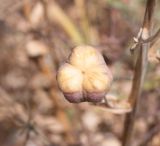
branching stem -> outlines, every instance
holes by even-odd
[[[138,48],[134,48],[135,53],[137,53],[137,57],[135,67],[135,69],[133,81],[131,93],[129,97],[129,101],[131,104],[133,108],[132,112],[127,114],[126,117],[124,125],[123,142],[122,140],[123,146],[131,146],[133,133],[134,131],[134,125],[138,109],[139,105],[141,104],[140,97],[142,91],[142,87],[143,85],[146,72],[147,68],[148,60],[147,56],[148,54],[148,50],[150,46],[150,44],[149,42],[143,43],[141,43],[142,40],[150,38],[152,22],[153,11],[154,11],[155,0],[147,0],[147,2],[145,14],[143,22],[142,27],[138,36],[138,41],[136,47]]]

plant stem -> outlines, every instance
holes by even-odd
[[[140,99],[141,100],[140,96],[142,91],[142,87],[144,83],[144,80],[147,68],[148,60],[147,55],[148,57],[148,50],[150,46],[150,43],[146,43],[144,44],[136,45],[139,47],[134,49],[136,49],[137,57],[135,67],[134,76],[133,80],[132,89],[129,97],[129,101],[131,104],[133,108],[132,112],[127,114],[126,117],[124,125],[124,129],[122,145],[125,146],[131,146],[133,133],[134,133],[134,125],[136,117],[138,111],[138,107],[139,107],[141,103]],[[155,2],[155,0],[147,0],[147,2],[145,14],[142,27],[139,38],[138,37],[139,41],[149,38],[151,31],[152,18]]]

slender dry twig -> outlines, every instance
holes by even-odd
[[[87,2],[84,0],[75,0],[75,5],[78,12],[78,13],[80,20],[80,21],[82,28],[85,39],[85,42],[88,43],[90,42],[91,31],[90,30],[90,24],[89,20],[87,16]]]
[[[140,97],[142,91],[142,87],[144,82],[144,78],[146,73],[148,58],[147,59],[148,51],[150,45],[148,42],[144,44],[139,44],[138,42],[142,40],[147,39],[150,37],[152,22],[152,18],[155,4],[155,0],[147,0],[147,2],[145,14],[142,26],[142,28],[141,28],[137,38],[135,39],[139,40],[137,42],[136,48],[134,48],[134,53],[137,53],[136,63],[135,66],[135,70],[132,87],[131,93],[129,97],[129,102],[132,104],[133,108],[132,112],[126,115],[125,123],[124,128],[123,139],[122,144],[123,142],[123,146],[131,146],[132,138],[134,130],[134,126],[135,120],[137,113],[139,105],[141,104]]]
[[[55,1],[41,0],[41,1],[44,5],[46,18],[52,23],[53,22],[55,22],[64,29],[64,30],[73,41],[76,45],[79,44],[77,45],[85,43],[85,41],[82,35],[76,26],[72,21],[65,13],[63,10]]]

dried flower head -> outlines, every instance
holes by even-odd
[[[92,102],[100,102],[110,88],[113,77],[102,56],[95,48],[88,46],[81,46],[74,48],[69,58],[69,61],[61,66],[58,71],[57,78],[58,84],[63,93],[67,100],[74,103],[85,102],[85,101]]]

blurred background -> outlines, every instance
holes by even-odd
[[[129,52],[129,48],[132,43],[132,39],[138,32],[142,22],[145,9],[145,0],[0,0],[0,145],[3,146],[121,146],[123,124],[125,115],[115,115],[102,108],[96,107],[87,103],[76,104],[72,104],[65,100],[63,95],[57,86],[56,77],[56,73],[58,68],[67,58],[73,48],[78,45],[85,44],[94,46],[102,53],[114,76],[114,80],[110,94],[114,95],[121,99],[127,98],[130,91],[133,73],[133,58]],[[156,49],[160,49],[160,39],[152,47],[149,56],[150,61],[142,95],[143,104],[140,108],[135,125],[135,132],[133,145],[138,146],[160,146],[160,68],[159,63],[156,59]],[[158,1],[156,8],[154,19],[154,32],[160,25],[160,2]]]

